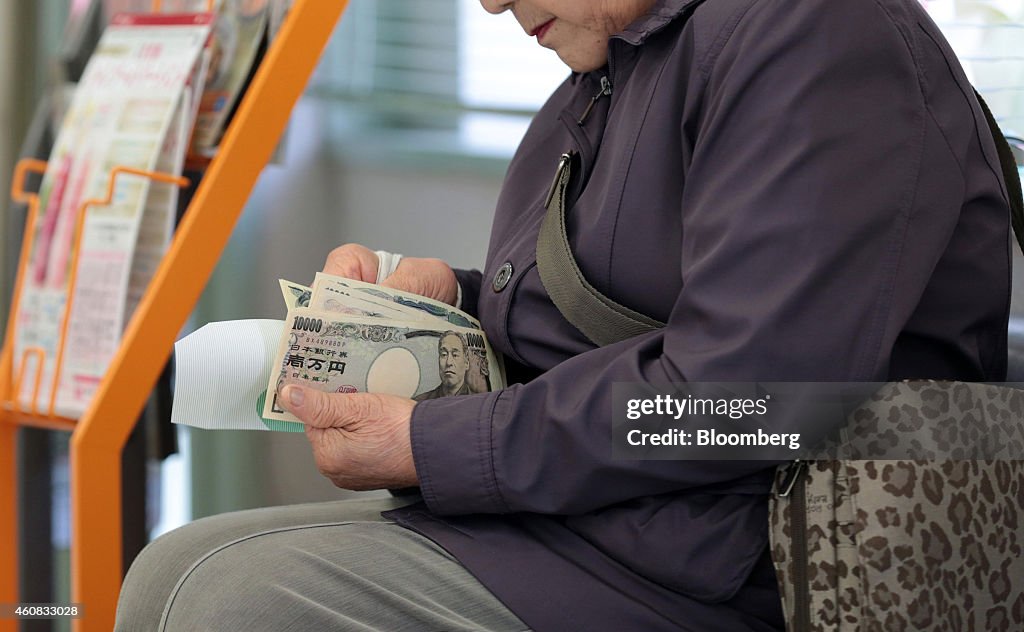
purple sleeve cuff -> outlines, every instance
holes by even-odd
[[[479,318],[478,313],[478,302],[482,280],[482,272],[474,270],[453,269],[461,290],[461,297],[462,297],[460,309],[475,318]]]
[[[494,469],[492,435],[492,420],[502,392],[503,391],[428,400],[417,403],[413,411],[410,430],[413,456],[423,498],[432,512],[439,515],[479,513],[507,513],[509,510],[498,489]]]

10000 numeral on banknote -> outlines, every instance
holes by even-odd
[[[504,387],[497,358],[480,331],[439,322],[436,327],[428,322],[395,322],[304,308],[294,308],[289,311],[284,334],[275,359],[276,374],[272,373],[262,414],[264,418],[282,421],[299,421],[277,404],[280,392],[287,384],[301,384],[324,392],[341,393],[367,392],[384,393],[421,400],[453,395],[480,393]]]

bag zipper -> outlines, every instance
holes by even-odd
[[[778,496],[784,498],[793,495],[790,501],[791,531],[791,557],[793,561],[794,611],[790,628],[791,632],[810,632],[810,596],[808,560],[806,489],[806,478],[804,474],[808,465],[807,461],[795,460],[786,469],[779,487]]]

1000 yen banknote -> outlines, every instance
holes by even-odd
[[[262,415],[267,419],[297,421],[277,404],[281,389],[288,384],[299,384],[330,393],[374,392],[391,394],[420,400],[490,391],[505,387],[500,360],[491,348],[481,331],[439,322],[435,325],[419,321],[398,322],[329,312],[307,308],[296,308],[289,311],[268,386]]]

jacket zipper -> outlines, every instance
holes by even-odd
[[[600,82],[600,91],[592,97],[589,103],[581,116],[577,122],[581,128],[586,122],[596,104],[601,98],[612,95],[612,85],[607,75],[601,77]]]
[[[793,632],[810,632],[810,599],[808,577],[808,552],[806,510],[806,477],[803,475],[808,465],[806,461],[796,460],[786,470],[779,487],[778,496],[787,497],[792,493],[790,504],[791,526],[791,555],[793,562],[794,611],[790,629]]]

